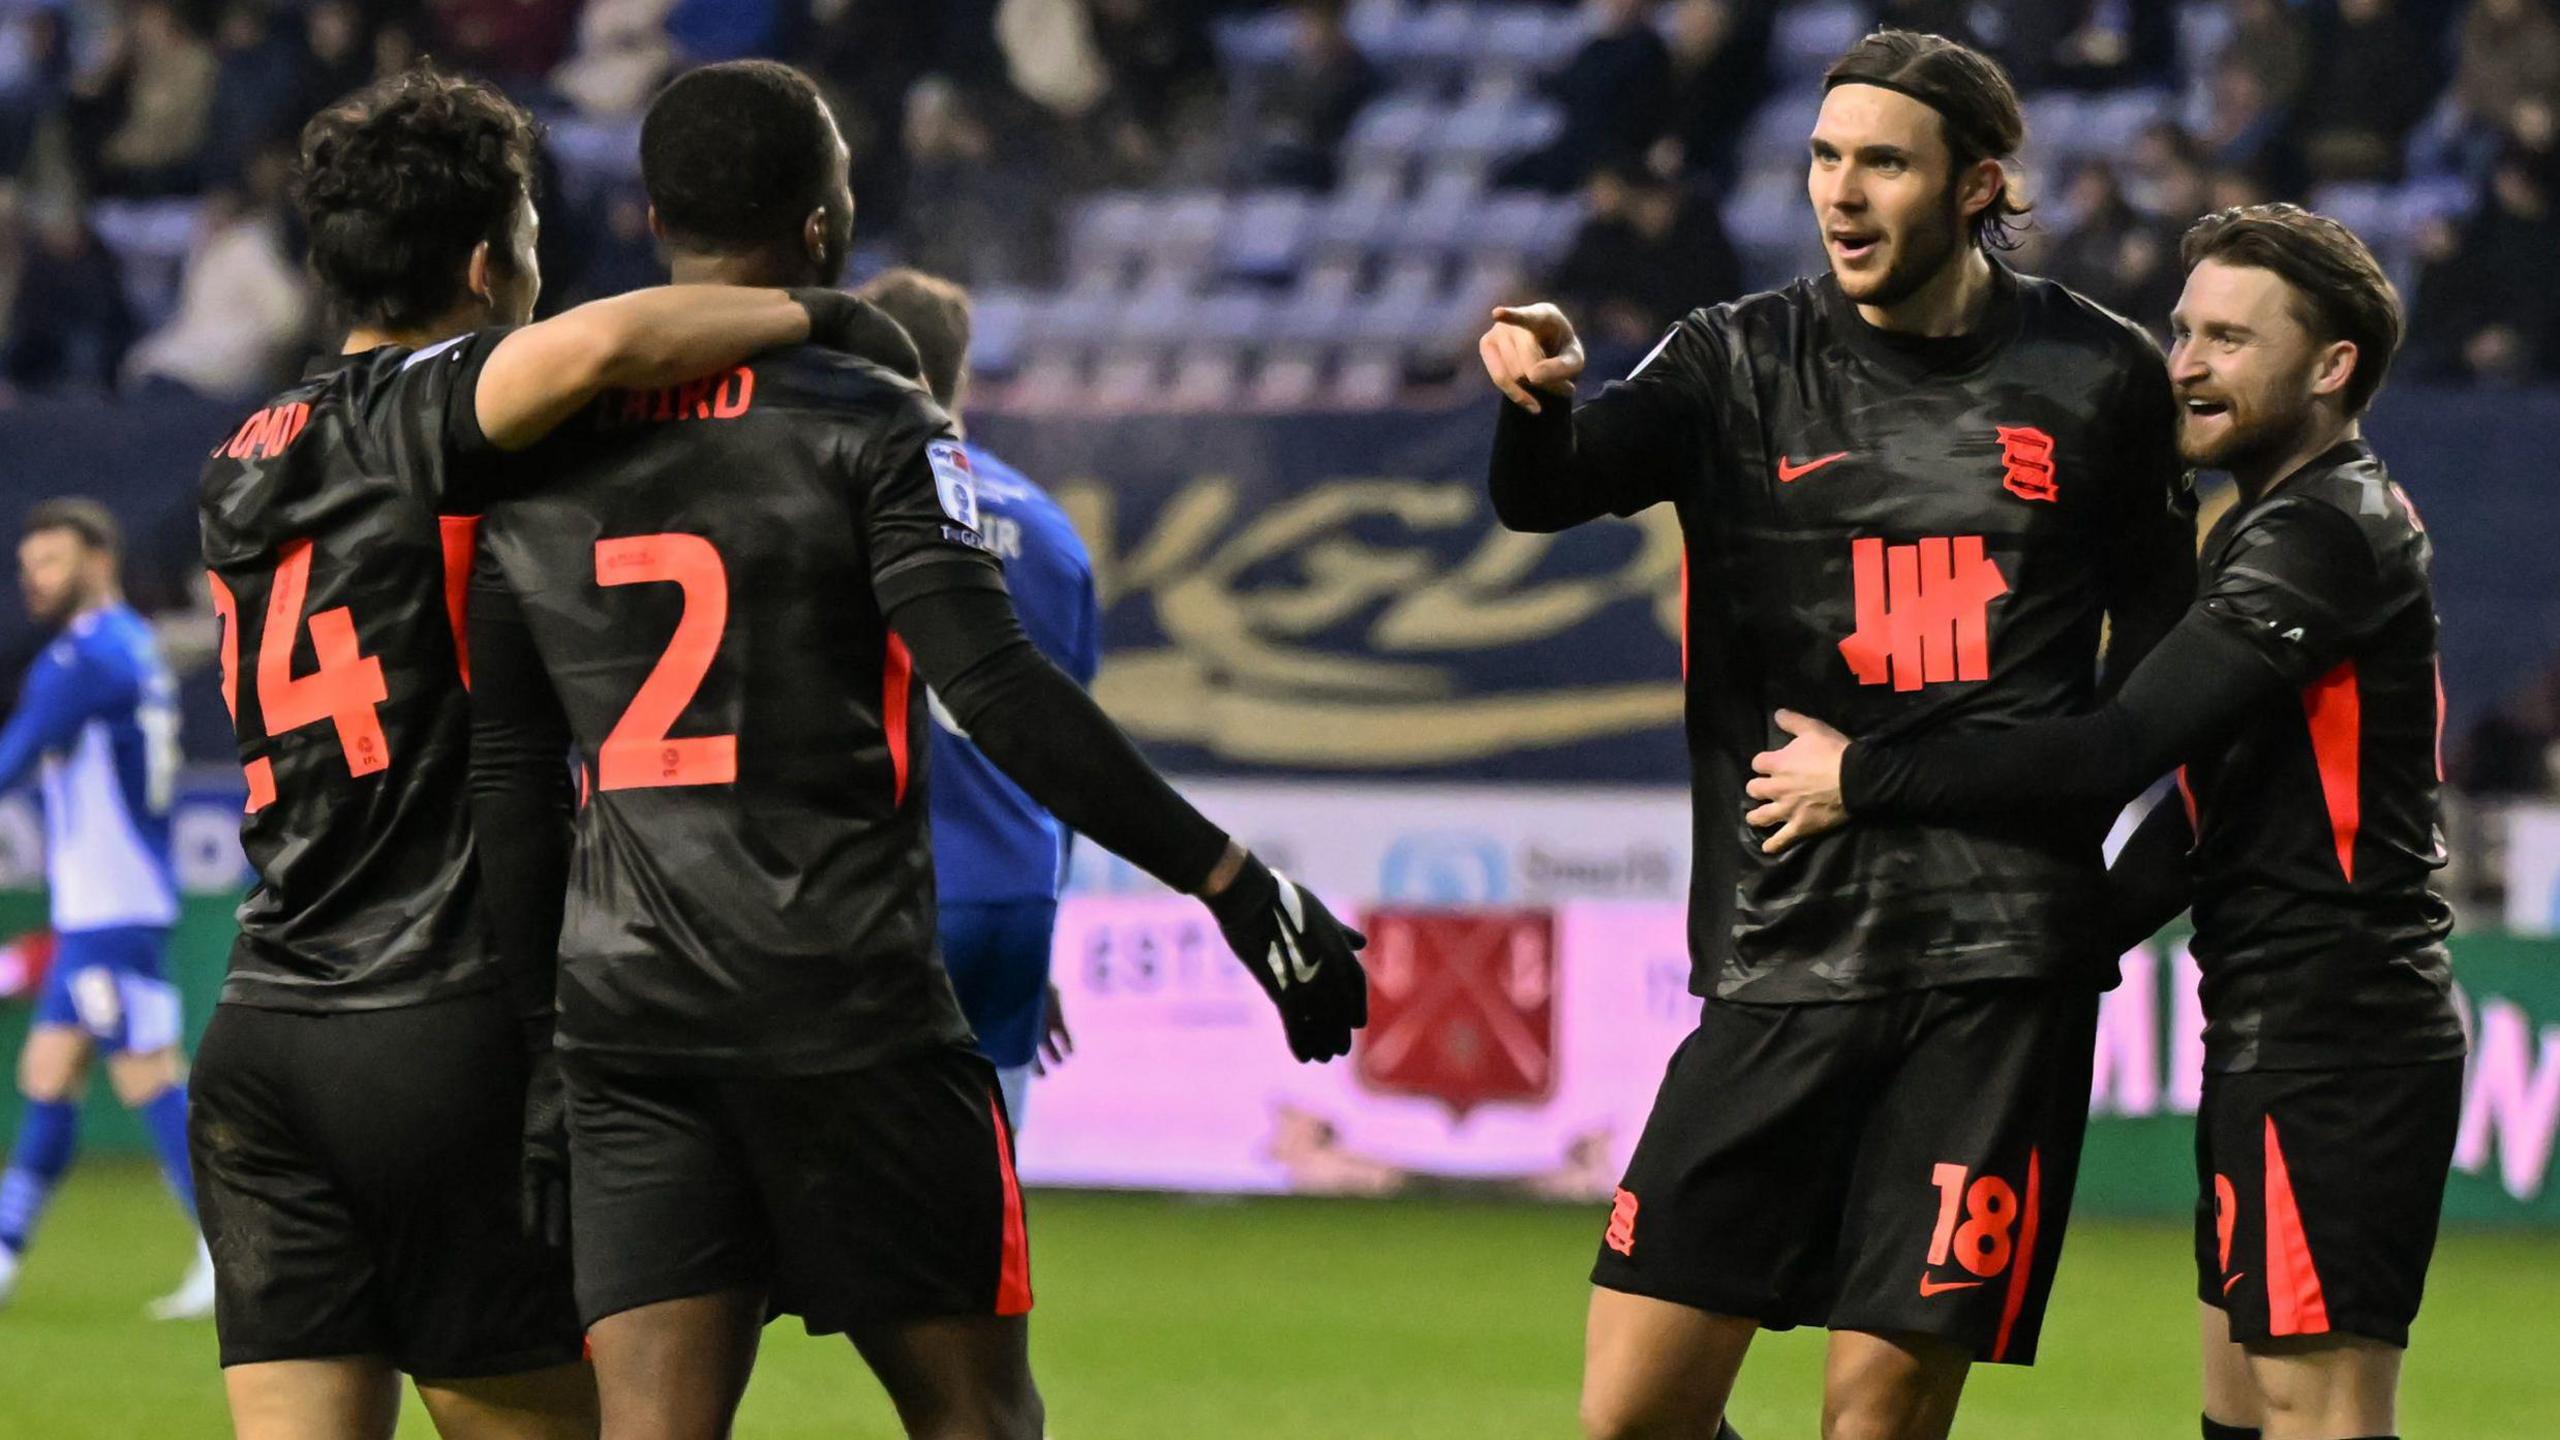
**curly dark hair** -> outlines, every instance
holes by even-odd
[[[528,114],[494,88],[422,65],[359,90],[318,113],[303,130],[293,194],[310,235],[310,266],[327,293],[355,322],[397,330],[415,328],[449,311],[463,296],[469,255],[484,241],[498,260],[507,257],[510,226],[521,201],[533,192],[538,126]]]
[[[2022,103],[2005,70],[1989,56],[1943,36],[1895,29],[1878,29],[1835,60],[1824,75],[1824,92],[1843,84],[1865,84],[1893,90],[1920,101],[1938,113],[1955,168],[1959,172],[1987,158],[2005,162],[2011,171],[2001,191],[1973,220],[1974,239],[1987,247],[2010,251],[2020,244],[2015,232],[2032,207],[2019,183],[2014,160],[2027,135]]]
[[[826,201],[839,173],[833,123],[816,87],[807,75],[787,65],[761,59],[708,64],[679,76],[662,89],[644,118],[641,140],[642,179],[668,238],[691,249],[720,252],[787,242],[798,235],[807,216]]]
[[[2405,318],[2398,292],[2368,246],[2345,224],[2287,202],[2224,209],[2198,219],[2183,236],[2179,253],[2187,271],[2208,260],[2270,271],[2289,284],[2296,316],[2323,343],[2345,340],[2356,347],[2356,362],[2341,394],[2350,415],[2361,415],[2381,387],[2405,332]]]

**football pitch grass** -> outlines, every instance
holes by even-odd
[[[1500,1437],[1572,1437],[1586,1273],[1603,1208],[1512,1208],[1443,1202],[1197,1201],[1148,1196],[1034,1193],[1031,1212],[1036,1284],[1035,1353],[1056,1440],[1333,1440],[1496,1440]],[[139,1310],[183,1271],[186,1239],[154,1174],[133,1164],[83,1166],[49,1216],[15,1304],[0,1313],[0,1438],[15,1440],[134,1440],[226,1435],[210,1325],[151,1325]],[[2195,1434],[2189,1240],[2173,1225],[2087,1222],[2074,1226],[2039,1367],[1976,1370],[1957,1435],[2003,1440],[2185,1440]],[[2404,1432],[2414,1440],[2539,1440],[2560,1433],[2560,1236],[2455,1232],[2441,1246],[2405,1387]],[[737,1432],[745,1440],[897,1436],[885,1402],[842,1340],[810,1340],[787,1320],[772,1327]],[[1753,1440],[1806,1440],[1816,1434],[1821,1337],[1800,1332],[1760,1339],[1733,1405],[1733,1421]],[[401,1434],[431,1435],[413,1400]]]

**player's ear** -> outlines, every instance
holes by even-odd
[[[667,231],[654,204],[647,207],[647,227],[654,240],[662,244],[668,240]]]
[[[824,269],[832,258],[831,227],[827,208],[821,205],[810,212],[804,221],[803,232],[804,250],[810,261]]]
[[[2007,180],[2005,168],[1999,160],[1986,157],[1969,167],[1961,183],[1961,211],[1969,219],[1978,214],[1996,201],[2004,189]]]
[[[466,282],[469,293],[484,306],[492,303],[491,272],[491,247],[485,240],[475,245],[467,261]]]
[[[2350,381],[2359,358],[2359,349],[2353,341],[2340,339],[2325,346],[2318,357],[2313,378],[2313,395],[2326,396],[2340,394]]]

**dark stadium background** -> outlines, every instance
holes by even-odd
[[[219,845],[232,771],[194,555],[193,483],[200,456],[336,331],[312,300],[285,191],[295,131],[319,103],[420,56],[494,78],[543,117],[544,311],[657,280],[635,164],[638,117],[657,83],[683,65],[753,53],[791,59],[820,79],[851,143],[859,210],[854,277],[910,263],[969,285],[977,307],[971,434],[1066,498],[1096,555],[1108,609],[1103,698],[1165,764],[1254,815],[1261,841],[1324,851],[1327,819],[1435,795],[1476,817],[1379,840],[1385,858],[1341,884],[1350,900],[1663,901],[1685,857],[1655,853],[1637,813],[1687,776],[1676,727],[1675,563],[1661,519],[1543,542],[1500,537],[1481,496],[1493,408],[1471,351],[1490,304],[1535,297],[1562,301],[1592,340],[1595,374],[1621,374],[1677,314],[1779,282],[1821,262],[1803,196],[1803,147],[1825,62],[1878,22],[1949,33],[1999,55],[2027,93],[2034,222],[2014,259],[2159,329],[2178,288],[2177,235],[2209,208],[2284,197],[2338,216],[2368,238],[2410,302],[2412,332],[2369,430],[2437,541],[2458,955],[2484,1037],[2475,1130],[2410,1387],[2413,1434],[2547,1435],[2560,1386],[2496,1361],[2554,1349],[2547,1288],[2560,1269],[2560,1187],[2547,1183],[2559,1106],[2560,887],[2560,558],[2551,492],[2560,423],[2560,0],[1308,0],[198,0],[0,0],[0,520],[59,492],[107,499],[132,534],[130,585],[184,675],[196,801],[186,985],[201,1024],[237,879]],[[1042,1360],[1062,1435],[1565,1433],[1592,1212],[1415,1199],[1373,1211],[1313,1200],[1220,1204],[1052,1194],[1042,1248]],[[181,1241],[140,1168],[93,1164],[60,1206],[44,1268],[0,1322],[0,1436],[215,1433],[209,1335],[141,1331],[132,1306]],[[2114,1120],[2096,1204],[2128,1219],[2080,1231],[2045,1370],[1978,1382],[1980,1434],[2173,1434],[2191,1412],[2176,1104]],[[888,1433],[849,1356],[777,1342],[742,1434]],[[1799,1343],[1746,1382],[1736,1416],[1780,1435],[1809,1414],[1813,1355]],[[0,938],[42,915],[22,804],[1,811]],[[0,699],[40,638],[0,606]],[[1079,891],[1107,901],[1127,876],[1088,854]],[[88,1132],[93,1157],[131,1144],[108,1105]],[[1277,1330],[1286,1364],[1245,1362]]]

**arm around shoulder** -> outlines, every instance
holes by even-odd
[[[688,285],[658,287],[581,305],[558,316],[512,331],[497,343],[481,372],[473,403],[482,429],[496,448],[515,451],[532,445],[605,389],[654,387],[678,383],[740,362],[764,350],[805,340],[810,335],[810,312],[785,290],[749,287]]]

